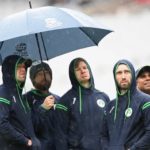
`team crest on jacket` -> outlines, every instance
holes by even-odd
[[[128,117],[130,117],[131,116],[133,112],[132,108],[127,108],[125,112],[125,116]]]
[[[100,99],[97,100],[97,105],[102,108],[106,107],[105,106],[105,104],[104,100]]]

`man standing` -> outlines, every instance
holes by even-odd
[[[72,88],[65,94],[61,97],[59,104],[56,105],[57,115],[59,115],[55,118],[59,120],[56,124],[57,126],[56,137],[56,142],[57,150],[101,150],[101,130],[104,111],[105,108],[107,103],[109,102],[109,98],[105,93],[95,89],[94,81],[91,69],[87,61],[82,58],[77,58],[71,61],[69,68],[69,75],[72,86]]]
[[[113,70],[114,78],[116,86],[116,99],[115,99],[109,103],[106,109],[106,114],[102,132],[103,136],[104,148],[102,149],[107,150],[149,150],[150,146],[150,114],[150,96],[144,94],[136,89],[136,86],[135,71],[133,66],[129,61],[125,60],[119,60],[115,65]]]
[[[28,100],[30,106],[32,110],[32,116],[35,132],[38,139],[40,140],[41,144],[41,150],[55,150],[55,143],[54,138],[55,140],[54,130],[55,126],[54,121],[54,102],[57,103],[59,96],[56,95],[50,92],[49,90],[51,86],[52,80],[52,71],[48,64],[44,62],[41,63],[33,65],[30,69],[30,78],[35,89],[32,90],[27,93],[26,96]],[[48,95],[49,99],[49,101],[46,100]]]
[[[136,76],[137,88],[143,92],[150,95],[150,66],[143,66],[143,67],[137,70],[136,72]]]
[[[25,59],[19,56],[15,55],[11,55],[7,57],[3,60],[2,67],[2,73],[3,83],[0,87],[0,144],[1,150],[40,150],[40,144],[39,140],[35,137],[34,130],[32,124],[29,106],[27,100],[23,98],[22,94],[22,90],[24,86],[26,77],[27,69],[32,63],[33,62],[29,59]]]

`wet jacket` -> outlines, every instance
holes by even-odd
[[[57,140],[56,138],[57,144],[57,150],[101,150],[101,133],[100,135],[103,116],[103,111],[106,105],[109,101],[109,99],[107,95],[106,94],[95,89],[94,84],[92,73],[90,68],[86,61],[85,61],[88,66],[90,73],[91,77],[90,79],[91,87],[89,88],[84,88],[84,87],[80,85],[75,76],[74,71],[74,64],[76,60],[76,59],[71,62],[69,69],[69,71],[70,79],[72,84],[72,88],[60,99],[60,104],[56,105],[56,109],[58,113],[57,119],[58,119],[57,125],[59,125],[56,132],[57,136]]]
[[[119,90],[117,84],[118,83],[116,83],[117,95],[116,99],[115,99],[109,103],[107,108],[106,109],[106,113],[105,122],[103,126],[103,142],[105,142],[104,149],[105,150],[129,150],[127,149],[134,150],[149,150],[150,148],[150,96],[143,93],[137,90],[136,87],[135,72],[133,67],[131,63],[125,60],[120,60],[114,67],[114,77],[115,79],[116,68],[117,68],[119,64],[125,64],[130,68],[132,75],[132,79],[130,87],[127,92],[123,95],[119,94]]]
[[[55,97],[55,103],[57,103],[60,97],[52,93],[47,94],[43,94],[38,90],[35,89],[30,91],[25,95],[28,100],[30,106],[32,110],[32,118],[34,126],[36,137],[40,140],[41,144],[41,150],[53,150],[57,149],[55,148],[54,135],[55,137],[54,132],[55,125],[54,123],[55,111],[52,107],[50,110],[47,111],[43,109],[45,108],[41,108],[41,105],[44,101],[47,96],[52,95]]]
[[[2,64],[3,82],[3,83],[0,87],[0,149],[3,150],[28,150],[27,143],[28,139],[32,139],[33,145],[39,144],[36,138],[35,137],[31,119],[30,111],[29,106],[27,102],[27,100],[22,98],[22,89],[24,85],[24,83],[23,82],[20,86],[17,82],[16,79],[16,70],[17,64],[25,60],[16,55],[14,56],[13,56]],[[38,149],[34,149],[33,147],[33,150],[40,150]]]

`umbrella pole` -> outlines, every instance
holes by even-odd
[[[45,43],[44,42],[42,33],[40,31],[40,34],[42,42],[44,49],[46,57],[47,61],[48,60],[48,56],[46,50]]]
[[[3,60],[2,59],[1,53],[0,56],[0,63],[1,65]],[[0,52],[3,45],[4,41],[2,41],[0,47]]]
[[[0,51],[3,45],[4,41],[3,41],[1,42],[0,43],[1,43],[0,47]]]
[[[28,0],[29,4],[29,8],[32,9],[32,5],[31,0]]]
[[[38,37],[37,33],[36,32],[35,36],[37,43],[38,48],[40,57],[40,58],[41,63],[43,61],[42,58],[41,50]]]
[[[42,64],[43,60],[42,59],[41,48],[39,43],[38,34],[36,33],[35,35],[36,39],[39,52],[41,64]],[[44,66],[42,70],[44,75],[45,81],[47,81],[46,76],[44,70]],[[43,38],[41,33],[40,31],[40,36],[41,36],[44,47],[45,50],[45,46]],[[46,56],[47,58],[47,54],[46,52]],[[48,58],[47,59],[48,61]]]

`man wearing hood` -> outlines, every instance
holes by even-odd
[[[29,105],[28,104],[27,100],[23,98],[22,93],[22,92],[25,82],[26,77],[27,69],[32,63],[33,62],[29,59],[25,59],[22,57],[15,55],[11,55],[7,57],[3,60],[2,67],[2,73],[3,83],[0,87],[0,138],[1,150],[40,150],[40,143],[35,136],[34,131],[32,124]]]
[[[135,71],[133,66],[129,61],[125,60],[119,60],[115,65],[113,70],[114,78],[116,86],[116,99],[115,99],[108,104],[106,110],[106,114],[102,132],[103,136],[103,142],[105,143],[103,149],[106,150],[149,150],[150,148],[150,96],[147,95],[137,90],[136,87]]]
[[[61,97],[60,102],[60,103],[56,105],[58,123],[54,123],[57,125],[56,139],[57,145],[56,143],[57,150],[101,150],[101,129],[104,109],[106,105],[109,101],[109,97],[106,94],[95,89],[93,76],[89,65],[83,58],[77,58],[71,61],[69,68],[69,75],[72,86],[72,88],[65,94]]]

